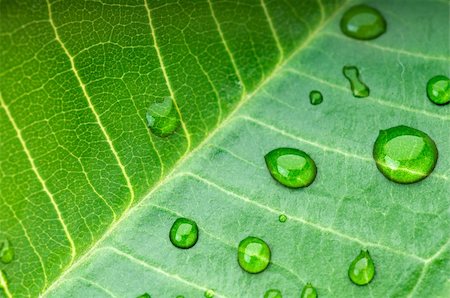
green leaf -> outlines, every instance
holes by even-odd
[[[5,1],[0,3],[0,89],[1,95],[0,126],[0,237],[8,237],[16,253],[12,263],[0,265],[0,286],[6,296],[91,297],[135,297],[147,292],[153,297],[200,297],[209,289],[218,297],[262,297],[268,288],[280,289],[285,297],[299,296],[304,285],[311,281],[321,297],[447,296],[449,290],[449,238],[450,106],[435,106],[426,99],[426,81],[436,74],[449,75],[449,31],[445,25],[450,15],[447,1],[378,1],[371,4],[381,11],[388,22],[387,32],[376,40],[364,42],[350,39],[339,33],[339,19],[350,3],[327,1],[139,1],[40,1]],[[379,130],[403,124],[425,131],[436,142],[440,155],[434,172],[418,184],[400,185],[387,180],[378,170],[370,154]],[[272,179],[264,163],[264,155],[277,147],[292,147],[305,151],[316,162],[318,173],[315,182],[305,189],[287,189]],[[182,124],[174,134],[162,139],[151,134],[146,126],[145,113],[150,105],[169,97],[175,101]],[[243,271],[237,263],[237,244],[248,236],[260,237],[272,250],[271,265],[263,272],[254,276]],[[192,218],[199,226],[199,239],[194,247],[183,251],[170,244],[169,230],[177,217]],[[369,249],[377,274],[369,285],[360,288],[347,279],[348,266],[361,249]],[[372,93],[365,99],[354,98],[342,71],[343,65],[355,65]],[[318,106],[309,104],[309,91],[320,90],[325,100]],[[280,214],[287,215],[287,222],[277,221]]]

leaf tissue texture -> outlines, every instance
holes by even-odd
[[[321,297],[448,297],[450,264],[449,236],[450,224],[450,106],[435,106],[426,99],[425,84],[435,74],[450,76],[449,1],[389,0],[367,2],[381,11],[388,23],[388,31],[376,40],[364,42],[346,38],[339,30],[339,20],[345,10],[355,3],[339,1],[250,0],[246,1],[67,0],[1,1],[0,6],[0,237],[7,237],[15,249],[15,259],[9,264],[0,263],[0,297],[135,297],[147,291],[153,297],[201,297],[206,290],[213,290],[216,297],[262,297],[267,289],[279,288],[285,297],[298,297],[305,283],[312,282]],[[377,169],[371,155],[378,130],[404,124],[425,131],[436,143],[439,153],[438,165],[428,178],[416,184],[400,185],[387,180]],[[307,152],[315,161],[319,172],[311,187],[294,190],[285,188],[272,179],[264,164],[264,154],[278,147],[293,147]],[[248,235],[262,238],[272,249],[272,260],[267,270],[257,276],[244,272],[237,263],[237,244]],[[150,133],[144,116],[149,106],[168,97],[174,100],[181,124],[175,133],[162,139]],[[199,225],[199,240],[193,248],[183,251],[170,244],[169,229],[177,217],[191,218]],[[376,267],[375,279],[368,285],[360,288],[348,280],[347,267],[363,248],[369,250]],[[356,65],[372,93],[366,99],[355,99],[342,72],[343,65]],[[308,94],[312,89],[321,91],[325,101],[316,107],[309,103]],[[277,221],[280,214],[288,216],[285,223]]]

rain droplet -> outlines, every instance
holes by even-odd
[[[352,261],[349,267],[348,272],[349,277],[352,282],[358,285],[365,285],[371,282],[375,274],[375,267],[372,259],[367,250],[361,250],[360,254]]]
[[[282,298],[282,294],[280,290],[276,289],[270,289],[264,294],[264,298]]]
[[[304,287],[301,293],[301,298],[316,298],[318,297],[316,289],[313,287],[311,283],[307,283]]]
[[[238,262],[241,268],[246,271],[250,273],[259,273],[265,270],[269,264],[271,256],[271,252],[269,247],[262,239],[255,237],[250,236],[240,241],[238,248]]]
[[[369,96],[370,92],[369,88],[365,83],[361,81],[358,68],[354,66],[344,66],[343,69],[343,73],[350,83],[352,92],[354,97],[361,98],[363,98]]]
[[[450,103],[450,79],[443,75],[437,75],[432,78],[428,81],[426,89],[429,100],[438,105],[445,105]]]
[[[165,137],[175,132],[180,123],[178,113],[175,108],[173,101],[170,97],[165,97],[162,102],[153,103],[149,108],[146,115],[147,124],[151,131],[156,135],[161,137]]]
[[[177,295],[176,298],[186,298],[182,295]]]
[[[195,245],[198,239],[198,229],[197,224],[193,221],[189,219],[185,218],[178,218],[173,224],[170,230],[170,240],[175,247],[186,249],[190,248]]]
[[[278,220],[279,218],[279,222],[283,223],[287,221],[287,216],[284,214],[280,214]]]
[[[318,105],[322,103],[323,101],[323,97],[322,93],[316,90],[312,90],[309,95],[310,103],[313,105]]]
[[[386,21],[380,12],[374,8],[366,5],[357,5],[348,9],[344,14],[341,20],[340,25],[341,31],[347,36],[355,39],[362,40],[370,40],[378,37],[386,32]]]
[[[10,242],[7,238],[2,238],[4,239],[0,239],[0,261],[6,264],[10,263],[13,260],[14,256],[14,250]]]
[[[204,296],[207,298],[213,298],[215,294],[215,293],[214,291],[210,289],[210,290],[205,291]]]
[[[438,151],[434,142],[427,134],[419,130],[406,126],[397,126],[385,130],[381,130],[375,142],[373,150],[373,156],[377,166],[381,173],[387,178],[395,182],[404,184],[415,183],[427,177],[433,170],[436,164],[438,157]]]
[[[271,151],[265,155],[266,164],[269,171],[273,178],[283,185],[292,188],[308,187],[314,180],[317,173],[317,169],[315,164],[308,154],[300,150],[292,148],[279,148]]]
[[[145,293],[139,296],[136,297],[138,298],[151,298],[151,296],[147,293]]]

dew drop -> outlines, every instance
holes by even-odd
[[[283,223],[287,221],[287,216],[284,214],[280,214],[278,220],[279,218],[279,222]]]
[[[316,90],[312,90],[309,95],[310,103],[313,105],[318,105],[322,103],[323,101],[323,97],[322,93]]]
[[[352,92],[354,97],[361,98],[363,98],[369,96],[370,92],[369,88],[365,83],[361,81],[358,68],[354,66],[344,66],[343,69],[343,73],[350,83]]]
[[[427,134],[419,130],[406,126],[397,126],[385,130],[381,130],[375,142],[373,150],[373,157],[380,172],[387,178],[395,182],[403,184],[415,183],[427,177],[433,170],[436,164],[438,157],[438,151],[434,142]]]
[[[311,283],[307,283],[304,287],[301,293],[301,298],[316,298],[318,297],[316,289],[313,287]]]
[[[240,241],[238,248],[238,262],[241,268],[246,271],[250,273],[259,273],[265,270],[269,264],[271,257],[271,252],[269,247],[262,239],[255,237],[250,236]]]
[[[177,295],[176,298],[186,298],[182,295]]]
[[[283,185],[292,188],[308,187],[314,180],[317,173],[317,169],[315,163],[308,154],[300,150],[292,148],[279,148],[271,151],[265,155],[265,159],[268,170],[273,178]]]
[[[151,131],[156,135],[161,137],[165,137],[170,135],[175,132],[180,123],[178,114],[176,110],[173,102],[170,97],[165,97],[162,102],[153,103],[149,108],[146,114],[147,124]]]
[[[2,238],[4,239],[0,239],[0,261],[5,264],[7,264],[11,262],[13,260],[14,256],[14,250],[10,242],[7,238]]]
[[[197,224],[193,221],[189,219],[185,218],[178,218],[173,224],[170,230],[170,240],[175,247],[186,249],[193,247],[196,243],[198,239],[198,229]]]
[[[282,298],[282,294],[280,290],[276,289],[269,289],[269,291],[268,289],[264,295],[264,298]]]
[[[348,9],[344,14],[340,22],[340,27],[342,32],[347,36],[355,39],[362,40],[370,40],[378,37],[386,32],[386,22],[384,18],[380,12],[374,8],[366,5],[357,5]]]
[[[349,267],[348,272],[349,277],[352,282],[358,285],[365,285],[371,282],[375,274],[375,267],[372,259],[367,250],[361,250],[360,254],[352,261]]]
[[[450,103],[450,79],[443,75],[437,75],[432,78],[428,81],[426,89],[429,100],[438,105],[445,105]]]
[[[210,290],[205,291],[204,293],[204,297],[209,298],[213,298],[215,294],[215,293],[214,291],[210,289]]]
[[[139,296],[136,297],[138,298],[151,298],[151,296],[147,293],[145,293]]]

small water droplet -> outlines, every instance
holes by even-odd
[[[310,103],[313,105],[318,105],[322,103],[323,101],[323,96],[321,92],[316,90],[312,90],[309,95]]]
[[[205,291],[204,296],[207,298],[213,298],[215,294],[215,293],[214,291],[210,289],[210,290]]]
[[[307,283],[304,287],[301,293],[301,298],[317,298],[318,296],[316,289],[313,287],[311,283]]]
[[[437,75],[432,78],[428,81],[426,89],[429,100],[438,105],[445,105],[450,103],[450,79],[443,75]]]
[[[280,214],[278,220],[279,218],[279,222],[283,223],[287,221],[287,216],[284,214]]]
[[[367,250],[361,250],[360,254],[352,261],[349,267],[348,272],[349,277],[352,282],[358,285],[365,285],[371,282],[375,274],[375,267],[372,259]]]
[[[6,264],[10,263],[13,260],[14,256],[14,250],[10,242],[7,238],[2,238],[4,239],[0,239],[0,261]]]
[[[189,219],[185,218],[178,218],[173,224],[170,230],[170,240],[175,247],[186,249],[190,248],[195,245],[198,239],[198,229],[197,224],[193,221]]]
[[[273,178],[283,185],[292,188],[308,187],[314,180],[317,173],[317,169],[315,164],[308,154],[300,150],[292,148],[279,148],[271,151],[265,155],[266,164],[269,171]]]
[[[369,96],[370,92],[369,88],[365,83],[361,81],[358,68],[354,66],[344,66],[343,69],[343,73],[350,83],[352,92],[354,97],[361,98],[363,98]]]
[[[186,298],[182,295],[177,295],[176,298]]]
[[[259,273],[265,270],[269,264],[271,257],[271,252],[269,247],[262,239],[255,237],[250,236],[240,241],[238,248],[238,262],[241,268],[246,271],[250,273]]]
[[[383,16],[379,11],[372,7],[365,5],[357,5],[348,9],[344,14],[340,22],[340,27],[342,32],[347,36],[355,39],[362,40],[370,40],[378,37],[386,32],[386,21]]]
[[[150,106],[146,114],[147,124],[151,131],[156,135],[161,137],[165,137],[175,132],[180,123],[178,113],[171,98],[166,96],[163,101],[154,103]]]
[[[282,298],[282,294],[280,290],[276,289],[270,289],[264,294],[264,298]]]
[[[438,157],[438,151],[434,142],[427,134],[419,130],[406,126],[397,126],[385,130],[381,130],[375,142],[373,150],[373,157],[380,172],[387,178],[395,182],[404,184],[415,183],[427,177],[433,170],[436,164]]]
[[[147,293],[145,293],[141,295],[136,297],[137,298],[151,298],[151,296]]]

